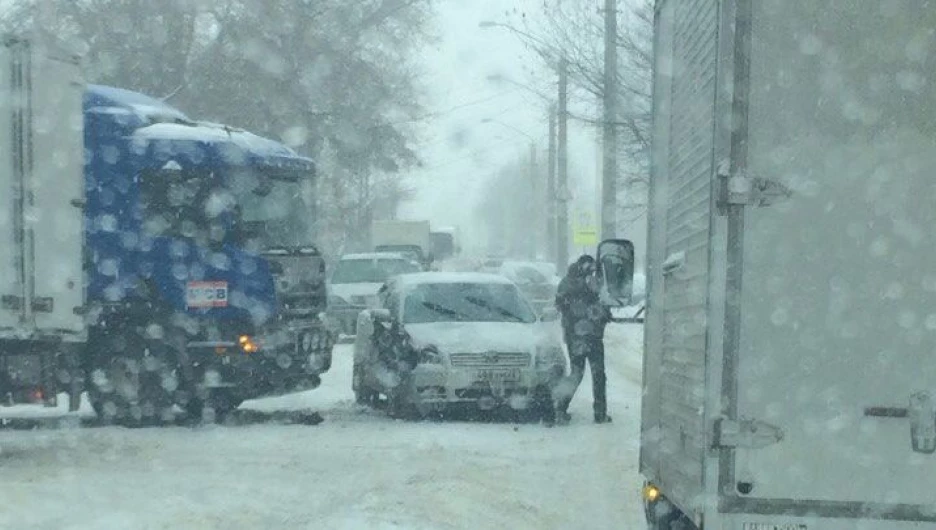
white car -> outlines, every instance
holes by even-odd
[[[388,279],[396,275],[420,271],[420,265],[397,253],[362,253],[344,255],[336,264],[328,286],[328,312],[330,319],[336,322],[341,333],[354,335],[358,316],[363,309],[378,307],[377,293]]]
[[[546,308],[554,306],[555,298],[560,279],[555,273],[555,266],[551,264],[542,262],[506,261],[498,268],[498,273],[504,276],[516,284],[520,290],[529,300],[537,314],[541,314]]]
[[[506,407],[538,414],[550,401],[549,389],[566,372],[566,361],[554,313],[539,319],[514,283],[501,276],[492,274],[430,272],[402,275],[390,280],[381,292],[381,308],[361,312],[358,323],[358,332],[354,347],[353,389],[359,403],[376,404],[381,396],[386,396],[391,414],[401,416],[440,411],[459,405],[484,410]]]

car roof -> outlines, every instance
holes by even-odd
[[[491,284],[501,284],[512,285],[512,282],[506,277],[496,274],[469,272],[423,272],[421,273],[412,273],[399,275],[394,278],[393,283],[404,288],[427,284],[464,283]]]
[[[408,259],[401,254],[396,252],[376,252],[372,253],[362,253],[348,254],[341,256],[340,260],[366,260],[385,259],[406,260]]]

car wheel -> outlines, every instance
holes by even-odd
[[[407,399],[406,393],[396,389],[388,396],[387,403],[387,412],[391,418],[406,420],[415,420],[421,417],[418,407]]]
[[[358,404],[372,407],[376,405],[378,394],[374,391],[366,386],[364,382],[363,365],[355,364],[353,368],[352,381],[352,388],[354,392],[356,404]]]

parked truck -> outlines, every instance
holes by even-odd
[[[460,251],[460,244],[457,227],[435,227],[430,234],[431,246],[431,251],[435,259],[441,261],[450,259],[456,256]]]
[[[936,368],[932,348],[936,317],[936,244],[931,226],[936,225],[936,56],[933,52],[936,10],[923,0],[867,4],[850,0],[658,0],[655,15],[652,166],[649,207],[648,280],[640,455],[647,520],[652,529],[758,530],[936,529]]]
[[[429,221],[391,220],[377,220],[372,223],[371,234],[372,245],[375,252],[395,252],[403,254],[417,262],[427,269],[433,261],[431,233]]]
[[[70,410],[77,410],[81,394],[86,392],[95,411],[108,421],[137,425],[170,421],[177,407],[191,415],[226,413],[245,399],[316,387],[330,365],[333,340],[320,319],[326,304],[324,260],[313,243],[312,182],[315,164],[280,144],[231,127],[195,121],[161,101],[131,91],[82,83],[78,58],[45,39],[8,39],[0,50],[0,141],[4,152],[0,175],[0,392],[3,403],[40,402],[51,405],[60,391],[68,393]]]

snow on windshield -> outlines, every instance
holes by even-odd
[[[536,318],[528,305],[521,297],[515,286],[508,284],[462,283],[448,282],[446,283],[420,283],[405,291],[403,309],[403,322],[411,324],[438,322],[507,322],[530,323],[535,322]]]

